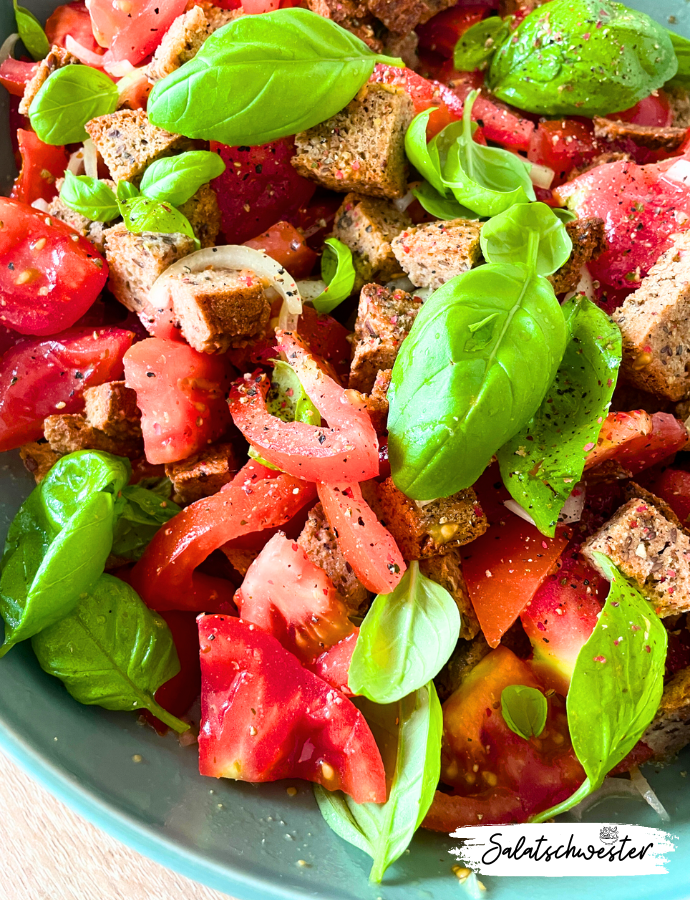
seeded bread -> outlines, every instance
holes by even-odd
[[[436,289],[453,277],[469,270],[482,259],[479,237],[482,225],[478,222],[462,219],[433,222],[403,230],[391,243],[393,252],[401,267],[416,286]]]
[[[226,10],[208,5],[211,9],[207,11],[204,6],[196,5],[175,19],[163,38],[146,70],[149,81],[153,84],[169,75],[195,56],[211,33],[244,13],[240,10]]]
[[[402,231],[413,224],[407,215],[385,200],[366,197],[351,193],[346,196],[335,216],[333,236],[349,247],[352,252],[355,268],[362,280],[360,286],[371,281],[387,281],[402,271],[394,254],[390,242]]]
[[[20,456],[25,467],[30,474],[34,477],[36,484],[39,484],[47,474],[55,463],[61,458],[63,454],[53,449],[46,440],[28,443],[19,448]]]
[[[222,486],[230,482],[239,470],[241,465],[233,446],[227,442],[213,445],[197,454],[178,462],[166,464],[165,469],[166,475],[172,482],[174,490],[173,500],[181,504],[188,504],[218,492]]]
[[[420,560],[420,571],[426,576],[447,590],[455,601],[461,616],[461,625],[460,638],[469,641],[476,637],[480,630],[479,622],[473,608],[461,567],[460,551],[452,550],[442,555],[427,558]]]
[[[651,150],[663,150],[670,152],[678,149],[686,137],[687,128],[674,126],[650,126],[640,125],[628,122],[622,122],[600,117],[594,117],[594,133],[596,138],[608,141],[618,141],[626,139],[630,139],[638,145]]]
[[[125,382],[121,380],[108,382],[85,390],[84,395],[85,408],[84,415],[87,422],[90,426],[103,432],[113,439],[124,441],[141,441],[141,413],[137,405],[136,391],[126,387]]]
[[[21,115],[28,115],[31,103],[49,76],[55,71],[66,66],[80,63],[79,59],[64,48],[53,45],[45,58],[40,62],[34,75],[26,84],[22,98],[19,104],[18,110]]]
[[[324,18],[331,19],[361,39],[374,51],[380,53],[383,49],[383,45],[376,35],[377,24],[363,0],[306,0],[307,8]]]
[[[580,280],[582,267],[591,260],[596,258],[605,250],[607,245],[603,220],[597,217],[588,217],[572,221],[566,224],[566,230],[572,241],[573,247],[570,257],[562,267],[549,278],[557,294],[567,293],[575,289]]]
[[[387,369],[378,371],[372,388],[369,394],[364,396],[365,403],[373,425],[377,435],[381,436],[387,434],[387,421],[389,406],[387,396],[387,392],[390,385],[392,372],[390,369]]]
[[[202,248],[214,246],[220,230],[221,216],[216,194],[209,183],[201,186],[193,196],[177,209],[188,219],[193,230],[200,242]]]

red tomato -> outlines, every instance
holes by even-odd
[[[0,82],[8,91],[12,95],[18,97],[22,97],[27,83],[34,75],[39,63],[32,63],[24,61],[20,61],[9,57],[0,64]]]
[[[433,106],[438,108],[430,116],[427,129],[427,138],[431,138],[452,122],[462,118],[462,105],[450,90],[438,82],[426,79],[409,69],[377,64],[370,79],[373,82],[395,85],[403,88],[413,100],[415,115]],[[451,107],[446,103],[450,99]]]
[[[603,423],[595,446],[589,447],[585,463],[585,469],[591,468],[608,459],[617,458],[622,449],[630,443],[636,442],[640,437],[647,438],[652,434],[652,416],[643,410],[637,410],[630,412],[617,412],[609,413]]]
[[[121,378],[123,369],[123,356],[131,344],[134,336],[132,332],[113,327],[93,328],[73,328],[50,338],[38,339],[25,339],[6,351],[0,360],[0,451],[13,449],[41,437],[43,433],[43,421],[48,415],[78,413],[83,407],[83,389]]]
[[[359,628],[354,628],[352,633],[338,642],[314,660],[308,667],[320,678],[333,687],[341,691],[347,696],[353,696],[348,685],[349,670],[352,656],[359,632]]]
[[[148,98],[153,86],[148,80],[145,68],[143,67],[136,70],[136,77],[128,78],[127,86],[123,87],[122,83],[118,84],[118,88],[120,92],[119,108],[138,109],[146,110]]]
[[[12,198],[29,205],[39,198],[48,201],[54,198],[57,193],[55,183],[57,179],[63,177],[68,163],[69,157],[65,148],[46,144],[39,139],[35,132],[21,129],[17,133],[18,145],[22,160],[22,166],[11,193]]]
[[[598,146],[591,121],[578,119],[558,119],[541,122],[531,136],[528,149],[528,158],[531,162],[549,167],[556,172],[552,186],[560,185],[575,168],[583,167],[604,151]]]
[[[324,570],[314,564],[298,544],[279,533],[271,538],[249,568],[241,587],[234,598],[243,620],[253,624],[277,638],[284,647],[305,663],[312,662],[315,658],[353,632],[354,627],[348,618],[347,610]]]
[[[419,47],[438,53],[445,58],[451,58],[458,40],[469,28],[483,19],[488,10],[485,5],[471,5],[465,6],[459,5],[443,11],[434,16],[425,23],[417,26],[416,31],[419,37]]]
[[[331,233],[335,216],[342,203],[342,196],[318,187],[316,193],[307,206],[302,207],[289,219],[303,235],[308,245],[318,252],[322,252],[324,240]]]
[[[668,504],[684,525],[690,523],[690,473],[680,469],[668,468],[650,484],[649,489]]]
[[[169,712],[178,717],[186,714],[200,693],[201,679],[196,612],[167,611],[159,613],[170,628],[180,662],[180,670],[177,675],[161,686],[155,694],[156,702]],[[164,734],[168,731],[168,727],[158,719],[150,711],[144,710],[144,716],[156,729],[159,733]]]
[[[255,782],[266,782],[294,776],[319,783],[329,790],[340,789],[351,795],[356,802],[384,802],[386,798],[385,773],[380,753],[365,719],[349,700],[306,669],[272,636],[241,620],[222,616],[202,616],[199,621],[202,679],[202,721],[199,739],[200,774]]]
[[[310,274],[318,255],[306,245],[303,235],[292,225],[284,221],[276,223],[263,234],[244,242],[246,246],[265,251],[272,258],[284,266],[295,279],[305,278]]]
[[[406,569],[406,565],[395,540],[363,498],[360,486],[354,483],[350,485],[317,485],[317,490],[327,519],[337,538],[341,551],[357,577],[367,589],[377,594],[386,594],[393,590],[400,581]]]
[[[149,338],[135,344],[125,356],[126,385],[137,392],[137,403],[142,412],[142,429],[147,460],[152,463],[166,463],[178,461],[198,452],[223,434],[229,425],[229,417],[224,399],[230,377],[224,358],[197,352],[186,344],[163,340],[159,338]]]
[[[277,222],[290,218],[308,203],[315,190],[315,184],[299,175],[290,162],[294,152],[294,139],[285,138],[257,147],[231,147],[211,141],[211,149],[218,152],[226,165],[225,171],[212,182],[221,212],[221,227],[227,243],[238,244],[253,238]]]
[[[104,63],[125,60],[135,65],[153,52],[174,20],[185,11],[186,0],[166,0],[165,4],[157,0],[129,0],[125,3],[114,3],[110,0],[89,0],[88,7],[92,24],[93,34],[100,46],[110,48],[104,59]]]
[[[24,334],[49,335],[70,327],[86,312],[103,288],[108,276],[108,268],[105,260],[92,244],[60,220],[13,199],[0,198],[0,304],[2,308],[2,321],[10,327]]]
[[[503,825],[516,823],[522,820],[524,815],[521,801],[514,791],[504,788],[496,788],[486,792],[484,796],[474,797],[459,796],[436,791],[431,807],[423,822],[423,827],[429,830],[450,833],[461,827],[483,824]]]
[[[229,541],[252,532],[283,526],[306,504],[315,500],[315,491],[312,485],[250,461],[220,492],[192,503],[159,530],[132,571],[131,584],[150,608],[159,610],[178,609],[201,611],[216,610],[222,602],[232,604],[234,589],[230,583],[195,571],[213,552]]]
[[[607,118],[631,123],[643,126],[664,127],[673,125],[673,113],[669,101],[668,96],[662,89],[658,89],[655,93],[643,99],[630,109],[620,112],[607,114]]]
[[[686,447],[688,443],[688,432],[684,424],[669,413],[656,412],[652,416],[652,430],[650,435],[646,436],[641,435],[621,448],[615,458],[627,469],[635,475],[667,459]]]
[[[83,0],[77,0],[66,5],[58,6],[46,21],[45,29],[47,37],[51,45],[56,45],[65,48],[68,35],[89,51],[95,53],[103,52],[96,40],[92,29],[91,18]]]
[[[324,482],[356,482],[369,479],[378,474],[378,445],[376,435],[365,407],[356,393],[346,391],[320,369],[304,345],[292,334],[278,331],[276,335],[279,349],[284,352],[308,395],[330,427],[309,425],[303,422],[284,422],[267,412],[265,396],[269,386],[265,375],[246,376],[232,386],[228,401],[233,420],[248,441],[258,448],[267,461],[298,478]]]

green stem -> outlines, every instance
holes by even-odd
[[[183,733],[189,730],[191,726],[176,717],[167,711],[152,698],[147,702],[147,707],[152,714],[174,731],[179,734]]]
[[[536,270],[539,245],[539,235],[535,230],[530,230],[528,237],[527,258],[526,262],[529,267]]]
[[[543,823],[554,817],[570,810],[596,789],[590,782],[589,778],[586,778],[577,791],[564,801],[532,817],[528,821],[531,823]]]

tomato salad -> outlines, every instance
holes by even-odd
[[[11,523],[0,571],[1,657],[28,639],[40,664],[79,702],[141,713],[162,735],[172,730],[206,776],[261,782],[287,778],[310,780],[327,825],[374,859],[370,877],[379,882],[421,827],[448,832],[463,826],[545,821],[614,793],[642,795],[665,815],[638,766],[674,756],[690,739],[690,467],[686,421],[690,413],[690,42],[618,2],[586,0],[368,3],[358,7],[294,0],[78,0],[57,8],[44,26],[16,2],[17,31],[0,50],[0,80],[11,96],[18,174],[10,198],[0,198],[0,450],[18,450],[37,484]]]

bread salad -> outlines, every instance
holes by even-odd
[[[10,525],[0,571],[1,657],[29,639],[39,665],[81,703],[140,712],[160,733],[178,732],[183,753],[198,752],[200,774],[259,783],[292,777],[312,782],[320,812],[334,832],[372,857],[375,882],[405,850],[418,826],[448,833],[461,826],[545,821],[616,793],[642,795],[665,816],[639,765],[671,758],[690,740],[690,468],[687,420],[690,405],[690,42],[646,16],[609,0],[460,0],[245,0],[86,0],[58,7],[43,26],[15,1],[17,29],[0,50],[0,80],[9,92],[19,173],[9,198],[0,198],[0,450],[17,450],[37,483]]]

